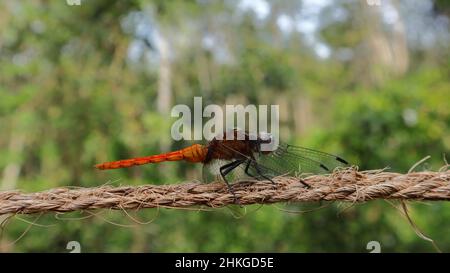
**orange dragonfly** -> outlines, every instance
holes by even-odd
[[[234,128],[231,133],[234,137],[230,139],[226,139],[226,131],[221,139],[215,138],[205,145],[195,144],[180,150],[157,155],[148,156],[103,163],[95,165],[96,169],[104,170],[130,167],[139,165],[169,161],[185,161],[203,164],[203,178],[205,182],[221,180],[226,183],[230,192],[234,195],[229,182],[244,178],[253,178],[257,180],[267,180],[275,184],[272,178],[283,175],[297,176],[304,173],[321,173],[330,172],[337,167],[343,167],[348,166],[348,162],[338,156],[302,147],[281,143],[272,151],[261,151],[261,145],[272,143],[272,135],[268,133],[261,133],[252,138],[248,133]],[[300,182],[309,187],[301,178]]]

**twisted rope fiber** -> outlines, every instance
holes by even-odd
[[[312,187],[306,189],[297,178],[289,177],[278,177],[274,179],[276,186],[267,181],[244,181],[236,183],[232,186],[241,205],[260,204],[268,204],[280,202],[344,201],[349,202],[362,202],[377,199],[426,200],[431,201],[450,200],[450,170],[445,170],[441,172],[418,172],[405,174],[386,172],[380,170],[360,172],[354,169],[346,169],[336,171],[329,175],[316,175],[307,177],[303,180]],[[235,203],[234,198],[224,183],[216,182],[208,184],[189,182],[190,183],[167,185],[120,186],[119,187],[103,186],[92,188],[57,188],[35,193],[22,193],[18,191],[8,191],[0,192],[0,215],[9,213],[22,214],[29,214],[47,212],[68,212],[80,210],[106,209],[137,209],[161,207],[182,208],[197,206],[221,207]]]

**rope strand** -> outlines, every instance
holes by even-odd
[[[361,202],[377,199],[421,200],[432,201],[450,201],[450,170],[445,170],[441,172],[433,172],[429,171],[404,174],[388,172],[384,172],[380,170],[360,172],[354,169],[343,169],[328,175],[316,175],[303,178],[312,188],[306,189],[297,178],[289,177],[278,177],[274,179],[276,186],[268,182],[260,181],[256,182],[244,181],[233,184],[233,189],[241,205],[260,204],[268,204],[280,202],[305,202],[328,201]],[[18,191],[8,191],[0,192],[0,215],[9,213],[22,214],[27,214],[51,212],[68,212],[80,210],[109,209],[137,209],[161,207],[176,208],[183,208],[195,206],[222,207],[227,205],[234,204],[234,198],[224,183],[217,182],[208,184],[191,182],[182,184],[164,185],[122,186],[118,187],[104,186],[93,188],[57,188],[35,193],[22,193]]]

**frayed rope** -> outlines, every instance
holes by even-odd
[[[380,170],[360,172],[353,168],[337,170],[329,175],[314,175],[302,179],[312,187],[306,189],[297,177],[278,177],[274,179],[276,185],[266,181],[241,181],[232,185],[240,205],[261,204],[268,204],[282,202],[305,202],[328,201],[363,202],[375,199],[420,200],[431,201],[450,201],[450,170],[435,172],[428,171],[403,174]],[[94,188],[57,188],[35,193],[22,193],[18,191],[8,191],[0,192],[0,214],[27,214],[53,212],[68,212],[81,210],[110,209],[124,210],[162,207],[167,208],[184,208],[196,206],[219,207],[235,204],[235,199],[224,183],[218,182],[207,184],[192,182],[182,184],[160,185],[126,186],[113,187],[109,186],[102,186]]]

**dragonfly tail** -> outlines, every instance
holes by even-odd
[[[162,154],[143,157],[122,160],[103,163],[95,165],[94,167],[101,170],[105,170],[123,168],[153,163],[158,163],[166,161],[176,161],[185,160],[191,162],[202,162],[206,156],[207,150],[204,146],[197,144],[183,149],[167,153]]]

